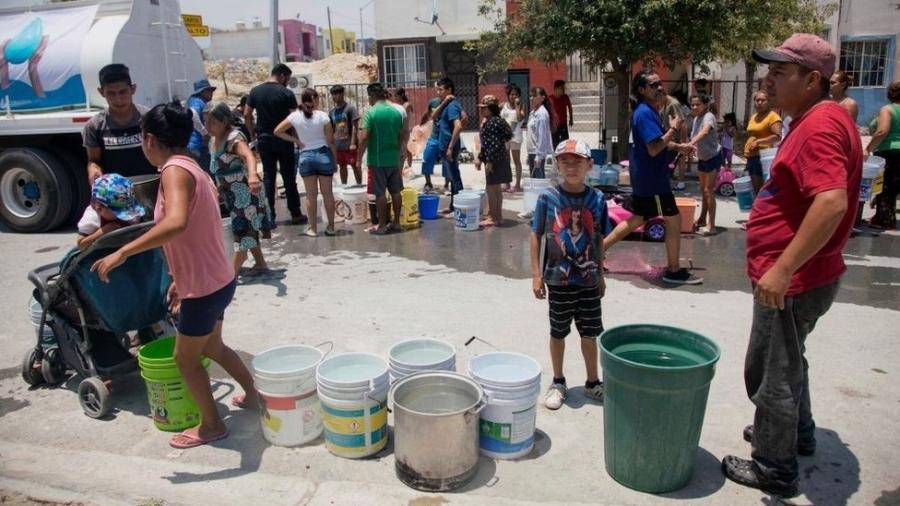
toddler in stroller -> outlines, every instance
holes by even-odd
[[[83,378],[78,388],[79,400],[86,415],[95,418],[104,417],[111,409],[109,379],[137,370],[137,360],[128,350],[131,331],[136,331],[139,339],[143,342],[174,333],[168,319],[167,293],[171,282],[163,253],[157,248],[132,256],[109,277],[109,283],[103,283],[91,269],[92,264],[153,228],[153,221],[120,228],[100,236],[83,251],[73,250],[61,262],[42,266],[29,273],[28,278],[35,286],[34,297],[41,304],[42,312],[38,336],[42,336],[44,326],[49,326],[55,338],[55,345],[42,344],[40,339],[24,358],[22,372],[23,379],[32,386],[42,383],[57,384],[63,381],[68,370],[73,370]]]

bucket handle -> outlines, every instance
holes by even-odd
[[[479,337],[475,336],[473,336],[467,340],[464,344],[464,347],[468,348],[470,344],[477,340],[478,341],[487,345],[492,348],[496,351],[500,351],[498,348],[488,341]]]
[[[369,391],[365,395],[365,397],[374,402],[378,404],[381,408],[386,410],[388,414],[393,412],[388,406],[387,398],[383,401],[377,399],[372,396],[372,394],[375,390],[374,379],[369,379]]]
[[[328,350],[324,352],[323,357],[323,359],[329,355],[334,349],[334,345],[333,341],[325,341],[323,342],[315,345],[312,347],[319,348],[327,345],[329,346]]]

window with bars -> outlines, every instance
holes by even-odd
[[[426,71],[425,44],[408,44],[406,45],[398,45],[384,46],[383,51],[385,75],[385,83],[388,87],[401,86],[426,85]]]
[[[886,71],[890,46],[890,39],[874,39],[872,40],[853,40],[841,42],[840,69],[846,72],[850,78],[852,87],[884,87],[888,85]]]

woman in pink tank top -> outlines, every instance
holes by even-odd
[[[155,106],[142,119],[142,145],[145,156],[161,172],[161,182],[154,214],[156,225],[145,234],[112,254],[96,262],[92,268],[103,281],[108,281],[108,274],[132,255],[159,247],[163,247],[173,280],[169,295],[172,311],[177,314],[175,360],[181,374],[201,413],[201,425],[172,436],[170,445],[177,448],[189,448],[222,439],[229,433],[216,409],[207,373],[201,362],[201,356],[206,356],[221,365],[244,389],[245,394],[235,396],[231,403],[238,407],[257,408],[258,398],[252,376],[237,354],[222,342],[222,327],[225,309],[233,298],[236,283],[233,268],[224,250],[217,189],[209,177],[188,154],[187,146],[193,127],[191,112],[176,102]]]

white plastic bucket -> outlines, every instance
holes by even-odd
[[[488,209],[487,202],[486,191],[482,189],[466,189],[458,193],[455,199],[461,197],[478,197],[480,201],[479,205],[481,214],[483,215],[487,214]]]
[[[257,355],[251,362],[257,389],[264,391],[272,395],[293,395],[315,390],[316,384],[315,370],[318,365],[326,355],[316,347],[301,345],[286,345],[269,349]]]
[[[388,350],[390,383],[393,384],[397,380],[418,372],[427,371],[456,371],[456,352],[453,346],[448,343],[436,339],[422,338],[403,340],[393,346]]]
[[[342,200],[344,205],[338,207],[344,220],[349,223],[356,224],[366,224],[368,219],[367,212],[368,207],[366,189],[364,185],[345,187],[342,193]]]
[[[552,186],[554,180],[546,179],[522,178],[523,194],[523,213],[531,213],[534,211],[539,195],[544,189]]]
[[[226,255],[229,260],[234,256],[235,250],[235,242],[232,230],[232,217],[222,218],[222,238]]]
[[[481,200],[480,195],[474,194],[463,195],[461,192],[453,199],[454,213],[456,227],[466,231],[477,231],[479,227],[481,215],[480,216]]]
[[[541,369],[540,364],[532,358],[522,354],[509,352],[493,352],[474,357],[470,362],[468,372],[471,377],[482,386],[488,401],[487,407],[482,411],[479,432],[481,454],[498,459],[515,459],[526,455],[533,449],[536,420],[537,404],[540,393]]]
[[[32,296],[29,301],[29,305],[28,309],[29,319],[33,326],[36,328],[40,326],[43,309],[41,303]],[[47,321],[52,321],[52,319],[48,314]]]
[[[752,181],[749,176],[744,176],[733,180],[733,184],[740,212],[750,212],[752,205],[754,199]]]
[[[317,438],[323,431],[321,413],[316,390],[315,369],[325,355],[322,351],[314,347],[301,345],[286,345],[270,349],[256,356],[251,363],[254,373],[255,383],[265,408],[259,414],[264,437],[270,443],[277,446],[294,446],[304,444]]]
[[[876,156],[869,156],[864,161],[862,171],[861,186],[859,200],[860,202],[868,201],[873,195],[874,183],[877,177],[881,174],[885,167],[886,161],[884,158]]]
[[[320,403],[317,393],[315,389],[302,394],[292,395],[272,395],[262,390],[258,390],[264,408],[260,415],[262,429],[264,438],[272,445],[288,447],[302,445],[318,438],[323,433],[323,427]]]
[[[365,353],[344,353],[322,360],[317,369],[317,391],[321,405],[326,447],[335,455],[348,458],[362,458],[375,454],[387,444],[387,416],[386,403],[389,387],[387,363],[378,356]]]
[[[764,181],[769,179],[770,177],[772,163],[776,155],[778,148],[768,148],[760,150],[760,159],[762,167],[763,179]]]

